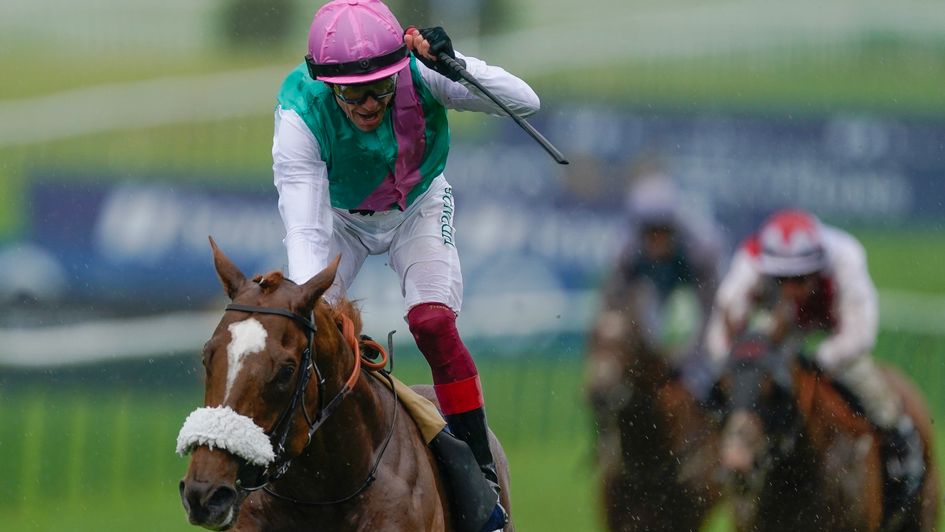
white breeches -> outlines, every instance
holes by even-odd
[[[859,356],[828,370],[833,378],[844,385],[858,398],[871,421],[881,428],[893,428],[902,413],[902,403],[901,399],[884,377],[879,367],[869,353],[864,353]]]
[[[334,227],[329,256],[333,257],[340,252],[342,257],[333,286],[326,295],[329,300],[345,295],[368,256],[388,253],[389,264],[399,277],[405,302],[405,313],[419,303],[442,303],[458,314],[462,307],[463,283],[453,224],[455,206],[451,187],[442,174],[432,182],[428,190],[404,211],[388,211],[367,215],[354,214],[338,209],[334,209]]]

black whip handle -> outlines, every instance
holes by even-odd
[[[513,111],[502,101],[486,88],[461,65],[461,64],[444,52],[440,52],[438,56],[438,60],[444,62],[452,69],[458,73],[462,78],[475,87],[489,98],[504,111],[521,127],[539,143],[554,159],[559,164],[566,165],[570,163],[559,150],[528,122]]]

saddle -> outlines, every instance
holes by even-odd
[[[430,400],[389,374],[398,399],[417,426],[425,442],[436,460],[440,477],[447,490],[453,529],[459,532],[480,532],[483,526],[488,520],[496,504],[496,494],[493,488],[484,477],[474,456],[468,445],[445,430],[446,422],[435,404]],[[390,387],[388,379],[371,370],[370,375]]]

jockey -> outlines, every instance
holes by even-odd
[[[921,443],[910,418],[904,413],[901,399],[888,384],[871,356],[878,330],[878,303],[876,289],[869,275],[864,248],[853,236],[837,228],[821,224],[812,214],[798,210],[785,210],[774,214],[764,223],[759,233],[748,238],[737,252],[716,296],[714,309],[707,332],[706,344],[716,369],[723,367],[734,339],[746,328],[754,310],[764,308],[769,311],[772,336],[798,346],[805,333],[814,330],[824,331],[828,334],[815,350],[817,364],[854,395],[868,418],[880,431],[888,475],[894,486],[893,505],[909,499],[922,481],[923,467]]]
[[[695,294],[701,311],[696,332],[677,353],[668,353],[669,361],[675,365],[688,389],[700,400],[706,397],[714,382],[706,366],[699,341],[703,338],[703,333],[719,278],[722,252],[715,226],[711,220],[696,220],[681,207],[678,191],[670,179],[661,173],[650,173],[638,178],[630,188],[627,202],[629,217],[629,238],[620,252],[616,266],[604,289],[604,304],[606,308],[625,309],[630,299],[638,295],[633,291],[639,281],[646,281],[655,291],[655,308],[644,309],[647,316],[641,317],[648,322],[657,342],[662,334],[665,305],[672,294],[679,289],[689,289]]]
[[[387,6],[378,0],[333,0],[318,10],[309,31],[307,60],[290,72],[279,91],[273,142],[274,182],[279,194],[279,207],[285,228],[289,278],[301,284],[325,267],[332,256],[342,255],[335,282],[325,297],[336,298],[345,294],[368,255],[387,254],[390,266],[397,273],[405,303],[405,318],[420,351],[430,364],[436,394],[450,431],[469,445],[483,473],[498,494],[498,478],[489,443],[481,383],[475,362],[457,332],[456,319],[462,304],[463,284],[453,225],[455,207],[452,189],[443,174],[450,143],[447,108],[500,115],[502,110],[470,86],[436,56],[442,52],[454,58],[519,115],[530,115],[539,109],[539,98],[526,83],[500,68],[456,52],[443,28],[404,30]],[[502,529],[508,517],[498,501],[484,530]]]

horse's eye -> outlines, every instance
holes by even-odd
[[[290,381],[295,372],[295,364],[283,364],[280,368],[275,378],[275,384],[282,386],[287,385]]]

